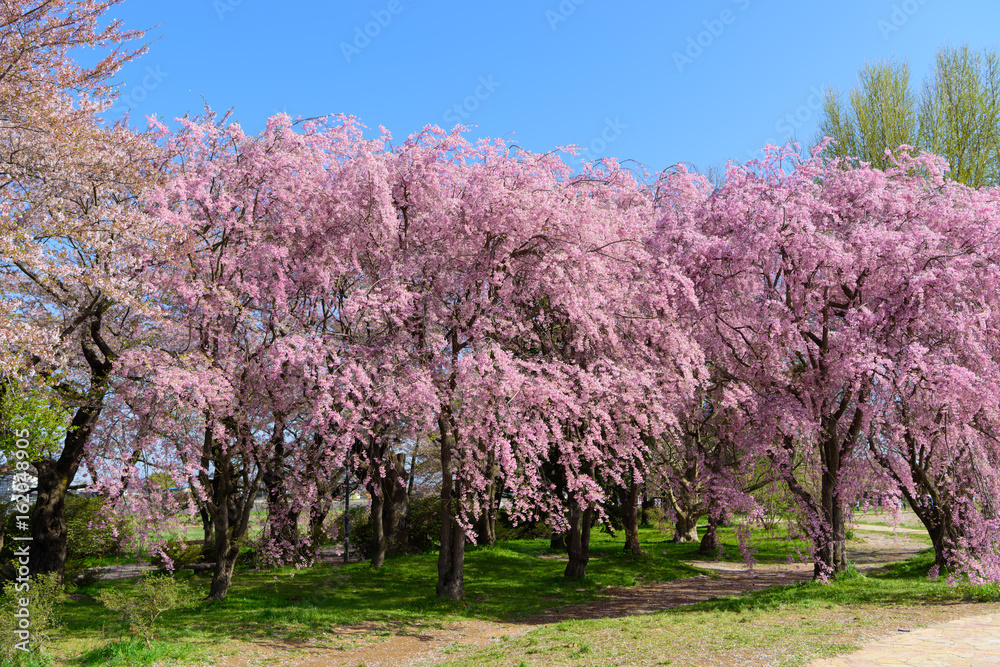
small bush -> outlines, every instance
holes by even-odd
[[[413,553],[424,553],[438,547],[440,543],[441,520],[440,515],[440,498],[433,496],[422,498],[414,498],[410,500],[406,519],[405,532],[405,542],[407,550]]]
[[[75,560],[89,558],[98,558],[120,554],[122,540],[129,532],[127,521],[108,518],[105,499],[98,497],[86,497],[68,494],[65,501],[65,516],[68,534],[67,539],[67,560]]]
[[[835,577],[836,581],[859,579],[863,579],[867,578],[866,575],[859,571],[853,562],[847,561],[847,568],[838,573]]]
[[[187,586],[168,575],[156,574],[143,577],[135,585],[134,590],[108,589],[100,591],[97,597],[104,606],[111,610],[119,612],[121,618],[128,626],[129,632],[145,640],[147,646],[151,646],[154,638],[154,625],[156,620],[162,613],[185,605],[193,596]]]
[[[0,664],[30,664],[29,655],[38,656],[42,648],[49,638],[48,633],[56,627],[53,607],[62,599],[63,588],[58,575],[54,574],[40,575],[22,583],[8,582],[0,599]],[[22,604],[27,601],[26,614]],[[18,590],[23,587],[27,582],[27,590]],[[27,628],[22,627],[25,621],[29,624]]]
[[[362,506],[350,508],[350,549],[352,554],[360,554],[365,558],[369,557],[370,546],[373,538],[373,528],[370,521],[369,511],[367,507]],[[345,525],[343,512],[335,520],[336,532],[338,542],[342,544],[345,536]]]
[[[551,536],[552,528],[542,521],[536,521],[522,522],[515,526],[507,511],[502,508],[497,513],[496,532],[498,541],[502,541],[518,539],[546,539]]]
[[[664,533],[672,533],[674,529],[674,525],[670,516],[661,508],[656,506],[652,506],[644,510],[645,519],[648,525],[654,526]]]
[[[172,563],[174,569],[180,568],[194,563],[201,562],[203,558],[203,551],[201,545],[187,545],[182,540],[174,538],[167,541],[163,550]],[[151,555],[150,561],[155,565],[166,566],[166,560],[158,553]]]
[[[200,648],[195,648],[187,643],[163,643],[150,647],[146,643],[125,640],[109,642],[80,656],[80,663],[88,667],[134,667],[141,665],[188,663],[194,660],[205,661]]]

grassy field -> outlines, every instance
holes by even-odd
[[[364,563],[320,564],[306,569],[238,570],[228,598],[220,603],[203,602],[211,575],[181,571],[177,576],[189,584],[193,593],[184,607],[164,613],[157,623],[157,640],[152,650],[134,643],[126,626],[111,615],[95,597],[101,589],[132,586],[128,579],[77,587],[57,608],[61,626],[52,636],[48,651],[60,665],[130,665],[179,662],[212,663],[238,642],[279,643],[307,642],[312,646],[346,649],[382,640],[402,628],[440,628],[457,621],[473,620],[521,623],[551,609],[596,601],[604,588],[674,580],[703,572],[681,561],[698,562],[697,544],[673,544],[664,532],[651,528],[640,531],[645,554],[640,560],[622,554],[623,538],[595,532],[587,579],[571,582],[561,576],[566,562],[548,548],[548,540],[514,540],[492,547],[471,547],[466,556],[464,601],[445,602],[435,598],[436,553],[388,558],[383,570],[374,571]],[[618,664],[635,651],[654,651],[656,655],[677,655],[686,650],[681,644],[702,638],[699,651],[725,641],[742,648],[773,643],[778,633],[833,632],[838,624],[829,622],[817,629],[808,618],[788,629],[789,618],[817,609],[901,607],[959,601],[970,593],[926,580],[927,556],[921,560],[869,577],[839,581],[831,585],[793,586],[641,617],[568,622],[545,626],[507,642],[506,647],[462,654],[457,648],[454,665],[549,664]],[[784,563],[805,545],[759,534],[754,541],[758,563]],[[725,546],[724,560],[743,562],[734,534],[729,529],[719,532]],[[641,637],[641,647],[624,641],[605,641],[608,636]]]
[[[932,582],[925,577],[934,557],[926,551],[917,557],[866,576],[848,576],[828,584],[809,582],[705,602],[655,613],[625,617],[560,622],[511,638],[499,645],[462,654],[443,664],[450,667],[555,666],[673,665],[697,666],[730,665],[806,665],[812,660],[851,651],[868,639],[906,627],[949,619],[960,610],[954,605],[963,601],[996,601],[997,590],[950,587],[942,581]],[[977,613],[995,612],[1000,606],[990,603]]]
[[[177,576],[189,583],[195,594],[185,607],[164,613],[157,623],[158,651],[124,657],[119,664],[136,664],[171,657],[170,646],[183,646],[195,659],[235,636],[263,640],[295,641],[309,638],[320,645],[339,646],[346,644],[338,629],[363,624],[376,636],[402,625],[438,625],[464,619],[521,621],[553,608],[594,600],[601,588],[672,580],[700,573],[682,560],[697,560],[696,544],[674,544],[658,529],[641,530],[646,555],[638,561],[622,554],[623,536],[594,533],[587,579],[568,582],[562,575],[566,562],[549,549],[548,540],[514,540],[492,547],[471,547],[467,553],[465,601],[455,603],[438,600],[433,593],[436,580],[436,553],[388,558],[384,569],[375,571],[363,563],[316,565],[306,569],[285,568],[263,571],[244,568],[237,572],[229,597],[220,604],[199,601],[207,592],[210,575],[180,571]],[[58,606],[62,627],[53,635],[52,652],[68,664],[114,664],[108,648],[128,639],[127,627],[110,618],[96,597],[101,589],[130,586],[128,579],[76,587],[70,599]],[[774,537],[761,537],[757,545],[759,562],[785,562],[794,545]],[[741,558],[736,540],[730,531],[721,533],[728,558]]]

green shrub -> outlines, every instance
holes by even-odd
[[[503,508],[499,508],[497,516],[496,525],[496,536],[498,541],[521,539],[546,539],[551,536],[552,530],[544,521],[537,521],[521,522],[515,526],[507,511]]]
[[[194,563],[201,562],[203,558],[203,549],[201,545],[188,545],[183,541],[176,538],[171,538],[165,545],[163,550],[172,562],[174,570]],[[155,565],[166,566],[166,560],[158,553],[151,555],[150,562]]]
[[[368,508],[364,506],[358,506],[350,508],[350,548],[352,554],[358,553],[366,558],[370,556],[370,546],[374,535]],[[335,521],[337,541],[342,544],[345,536],[344,514],[340,512]]]
[[[154,638],[154,623],[163,612],[183,606],[194,596],[185,584],[176,580],[173,576],[162,574],[144,576],[136,582],[133,590],[116,588],[101,590],[97,596],[101,603],[110,610],[119,612],[122,621],[128,625],[129,632],[145,640],[147,646],[151,646]]]
[[[63,588],[58,575],[54,573],[31,578],[27,583],[27,590],[17,590],[25,584],[8,581],[0,598],[0,664],[25,664],[30,656],[38,656],[42,648],[49,638],[48,633],[56,627],[54,612],[54,608],[63,596]],[[26,618],[29,625],[26,629],[21,627]],[[27,600],[26,612],[21,604]]]
[[[661,532],[673,534],[674,529],[674,525],[669,515],[661,508],[656,506],[652,506],[644,510],[645,520],[648,525],[658,528]]]
[[[67,560],[74,560],[88,558],[98,558],[120,554],[122,540],[129,532],[127,521],[108,518],[105,499],[98,497],[86,497],[68,494],[65,501],[65,516],[68,534],[67,539]]]
[[[440,514],[440,501],[438,497],[431,496],[423,498],[412,498],[409,503],[405,526],[405,541],[406,549],[412,553],[424,553],[439,546],[440,542],[441,521]]]
[[[1000,601],[1000,584],[994,583],[989,583],[974,585],[965,583],[959,586],[963,593],[963,597],[968,600],[979,602],[995,602]]]

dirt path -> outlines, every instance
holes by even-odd
[[[878,532],[885,532],[903,534],[926,535],[928,534],[926,529],[906,528],[901,526],[897,527],[860,523],[852,523],[849,527],[855,530]]]
[[[773,586],[806,581],[812,579],[812,565],[801,563],[759,565],[749,572],[741,563],[690,562],[689,565],[712,571],[712,576],[702,575],[670,582],[649,584],[635,587],[606,589],[598,600],[553,610],[522,624],[470,621],[452,624],[444,628],[401,628],[386,639],[372,638],[371,628],[345,629],[345,635],[356,633],[362,645],[342,650],[290,644],[246,645],[246,651],[216,664],[222,667],[248,667],[267,664],[293,667],[384,667],[410,665],[430,665],[445,661],[455,649],[481,648],[496,642],[502,637],[521,634],[541,625],[572,619],[609,618],[650,613],[723,596],[740,594]],[[848,544],[848,558],[862,571],[907,558],[925,549],[926,545],[906,538],[876,531]]]

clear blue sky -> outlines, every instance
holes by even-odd
[[[129,0],[111,11],[131,28],[149,28],[150,53],[121,71],[123,98],[117,111],[130,104],[133,123],[152,113],[169,119],[202,109],[203,99],[218,111],[234,107],[236,119],[248,130],[257,131],[277,111],[305,117],[337,113],[353,114],[372,129],[384,124],[398,140],[430,123],[449,128],[460,121],[473,125],[471,136],[503,136],[529,149],[541,152],[572,143],[591,148],[590,156],[637,160],[655,171],[685,160],[702,169],[734,159],[745,161],[767,142],[813,139],[823,88],[849,89],[864,63],[889,57],[909,59],[918,89],[939,46],[966,43],[975,48],[996,46],[1000,28],[1000,3],[987,0],[859,0],[819,1],[711,0],[703,2],[568,0],[457,2],[421,0],[269,0]]]

